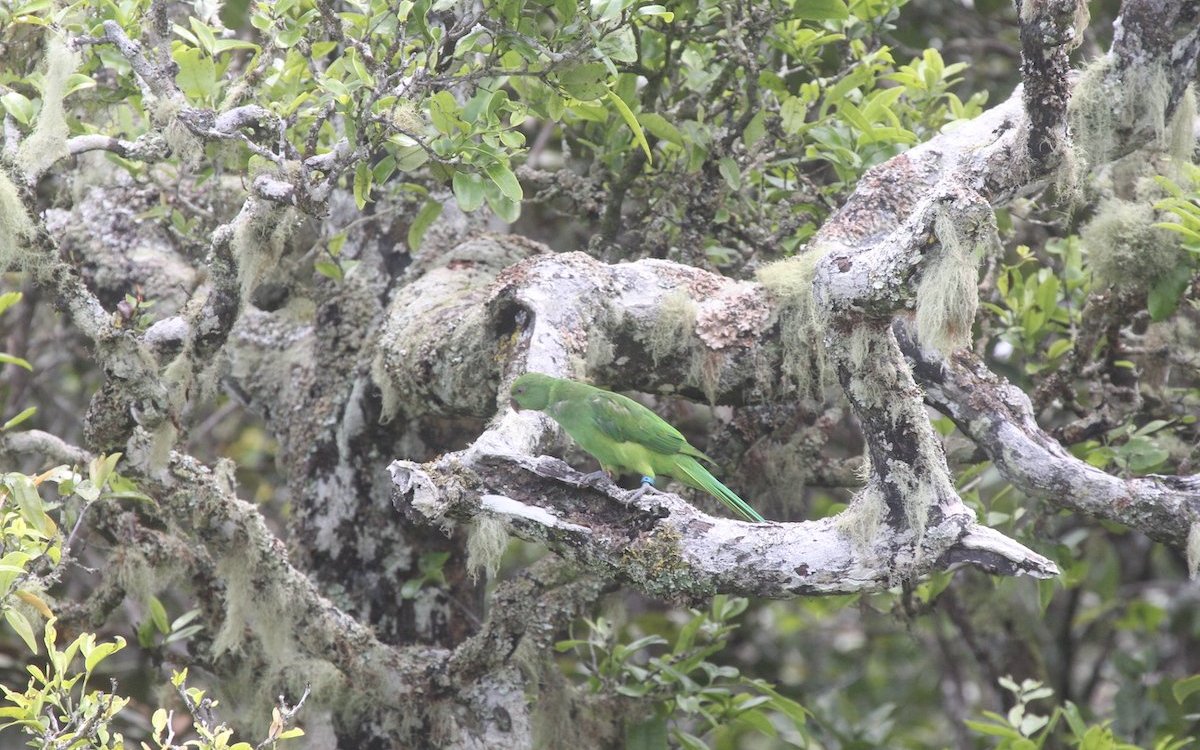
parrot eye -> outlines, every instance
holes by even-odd
[[[516,389],[516,393],[520,394],[524,394],[525,392],[525,388],[523,387],[519,387]]]

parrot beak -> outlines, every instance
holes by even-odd
[[[517,401],[511,398],[510,403],[511,408],[516,412],[520,412],[521,408]]]

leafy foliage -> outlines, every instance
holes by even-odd
[[[999,738],[994,746],[998,750],[1039,750],[1051,742],[1056,742],[1050,746],[1074,748],[1081,750],[1142,750],[1142,746],[1122,741],[1115,736],[1109,721],[1093,724],[1087,723],[1081,715],[1079,708],[1069,701],[1054,708],[1049,715],[1038,713],[1029,704],[1052,697],[1055,691],[1035,680],[1026,679],[1019,685],[1009,678],[1000,678],[1000,685],[1012,694],[1015,702],[1005,716],[992,712],[984,712],[984,720],[967,722],[968,726],[978,734]],[[1194,738],[1177,739],[1168,735],[1155,742],[1151,750],[1178,750],[1192,745]],[[1187,685],[1196,682],[1193,677],[1176,684]],[[1066,733],[1059,729],[1060,720],[1065,726]]]
[[[667,736],[688,750],[708,749],[708,736],[722,748],[748,733],[759,733],[795,746],[805,746],[807,711],[793,700],[784,696],[765,680],[745,678],[736,667],[709,662],[709,658],[724,650],[737,625],[732,621],[747,609],[748,599],[715,596],[708,611],[691,610],[691,617],[674,635],[673,641],[657,634],[646,635],[626,643],[619,642],[620,629],[604,617],[586,621],[587,638],[559,641],[557,650],[575,656],[573,670],[592,692],[611,692],[643,701],[654,708],[652,716],[627,728],[627,746],[631,748],[661,747]]]
[[[671,257],[737,274],[801,248],[868,169],[978,112],[1016,70],[978,52],[972,68],[957,59],[956,42],[992,31],[991,47],[1013,44],[1011,3],[976,2],[977,15],[933,2],[907,7],[903,0],[676,0],[645,4],[628,0],[491,0],[477,5],[438,0],[298,0],[181,4],[159,19],[150,0],[19,1],[0,4],[0,109],[6,131],[28,141],[46,113],[62,109],[69,137],[104,134],[137,147],[103,155],[158,201],[137,217],[163,227],[188,259],[208,254],[210,235],[229,216],[228,195],[270,177],[309,194],[297,209],[320,217],[341,189],[354,218],[325,225],[305,260],[317,275],[341,283],[361,265],[356,225],[392,212],[404,216],[393,238],[406,263],[419,254],[433,228],[454,210],[489,214],[557,244],[610,258]],[[1065,575],[1041,585],[943,574],[884,595],[768,604],[718,597],[706,611],[640,613],[623,629],[602,616],[588,621],[586,637],[561,642],[562,659],[587,691],[652,709],[625,728],[629,747],[754,747],[787,744],[842,748],[947,745],[960,730],[1002,747],[1175,748],[1196,732],[1194,658],[1198,628],[1177,557],[1122,529],[1063,515],[1016,491],[974,453],[959,452],[959,490],[984,521],[1055,557]],[[1000,220],[1010,252],[986,277],[975,345],[1034,399],[1043,422],[1092,465],[1127,475],[1195,470],[1197,388],[1193,325],[1200,218],[1196,173],[1185,168],[1151,190],[1118,183],[1112,191],[1158,210],[1152,220],[1183,247],[1182,261],[1137,290],[1110,290],[1082,230],[1090,208],[1069,217],[1039,201],[1021,201]],[[81,466],[2,474],[0,601],[10,642],[32,653],[28,687],[7,689],[2,715],[30,739],[115,748],[124,696],[95,686],[125,637],[85,632],[60,650],[52,619],[69,531],[98,502],[148,499],[116,471],[117,453]],[[213,713],[215,702],[178,673],[173,681],[184,710],[147,709],[148,747],[245,748]],[[122,632],[151,655],[203,635],[194,610],[166,596],[145,598],[145,617]],[[406,604],[449,586],[455,563],[447,552],[422,550],[407,569],[399,596]],[[124,335],[143,332],[163,308],[159,289],[121,289],[112,321]],[[56,83],[45,53],[52,39],[80,39],[77,68]],[[135,41],[162,81],[145,81],[107,35],[107,22]],[[70,204],[75,164],[39,186],[47,208]],[[90,363],[79,354],[60,382],[80,414]],[[6,403],[1,434],[32,426],[37,407]],[[235,456],[265,442],[256,426],[240,425],[240,435],[214,451]],[[821,515],[841,507],[839,490],[809,488],[805,500]],[[290,708],[274,714],[267,744],[295,736]],[[234,129],[216,130],[217,119],[246,106],[265,109]],[[5,372],[30,372],[37,356],[0,354]],[[923,35],[931,25],[947,43],[934,50]],[[939,426],[951,449],[959,437],[948,420]],[[0,294],[0,315],[22,297]],[[1054,709],[1039,708],[1055,694],[1065,697]],[[960,99],[963,77],[977,93]]]

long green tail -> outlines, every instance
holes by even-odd
[[[680,473],[675,477],[687,485],[707,492],[720,500],[733,511],[748,521],[763,523],[765,519],[736,494],[720,482],[706,469],[693,458],[685,455],[678,455],[675,460]]]

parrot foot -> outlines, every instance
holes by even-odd
[[[630,501],[635,501],[649,493],[657,493],[661,492],[654,486],[654,477],[643,476],[641,480],[641,486],[630,495]]]

